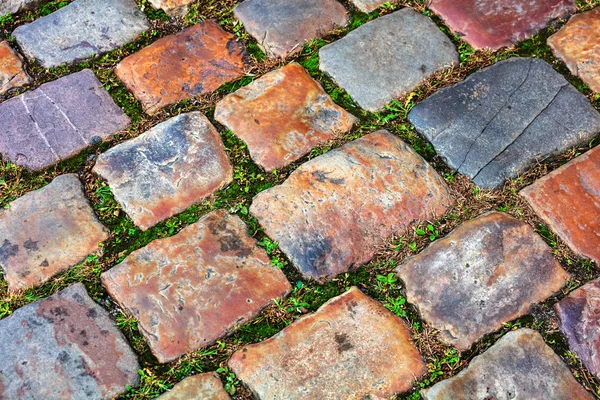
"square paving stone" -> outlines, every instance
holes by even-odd
[[[348,132],[358,120],[342,108],[336,105],[317,82],[298,64],[292,63],[282,68],[271,72],[250,84],[229,95],[216,105],[215,119],[226,126],[247,144],[253,160],[268,171],[286,166],[304,156],[314,148],[325,143],[341,134]]]
[[[264,228],[266,234],[276,242],[304,277],[322,282],[343,273],[357,268],[372,259],[376,247],[396,232],[404,232],[413,222],[426,220],[443,215],[454,202],[443,179],[411,148],[398,138],[386,131],[379,131],[365,136],[307,162],[294,171],[284,183],[260,193],[255,197],[250,212]]]
[[[174,117],[133,139],[114,147],[98,157],[94,171],[106,179],[117,201],[123,206],[124,210],[141,229],[147,230],[159,222],[179,213],[229,184],[233,178],[233,170],[225,151],[219,134],[206,117],[198,111]]]
[[[35,8],[41,0],[2,0],[0,3],[0,17],[10,13],[16,13],[21,11]]]
[[[208,214],[173,237],[154,241],[144,248],[133,252],[120,264],[101,275],[102,282],[112,297],[138,320],[141,332],[147,340],[153,353],[161,363],[172,361],[182,355],[213,344],[216,340],[253,318],[275,299],[284,297],[290,292],[291,287],[282,271],[272,265],[266,253],[247,232],[245,225],[238,217],[219,210]]]
[[[368,297],[354,286],[343,294],[330,300],[315,312],[298,320],[273,337],[257,344],[246,346],[232,355],[228,365],[259,399],[343,399],[352,400],[388,398],[392,395],[411,389],[413,382],[425,373],[426,369],[421,357],[411,340],[410,332],[402,320],[384,308],[382,304]]]
[[[215,91],[223,84],[243,76],[245,69],[249,68],[249,60],[244,45],[232,34],[226,32],[214,21],[210,20],[201,22],[178,33],[164,37],[138,52],[126,57],[115,69],[116,74],[141,103],[147,113],[152,114],[169,105],[175,104],[185,99]]]
[[[577,10],[576,0],[431,0],[428,7],[441,17],[445,23],[455,34],[475,48],[493,50],[512,45],[529,38],[548,26],[554,20],[565,18]]]
[[[97,219],[88,201],[85,197],[82,186],[75,174],[57,176],[50,184],[38,190],[28,193],[9,204],[7,209],[0,210],[0,267],[11,291],[39,286],[57,274],[68,269],[99,248],[99,243],[108,238],[108,231]]]
[[[168,392],[159,397],[160,400],[230,400],[230,398],[226,391],[224,390],[223,385],[218,375],[214,372],[210,372],[192,376],[185,379],[176,385]]]
[[[406,284],[407,300],[417,306],[424,319],[440,332],[442,339],[462,351],[470,348],[473,343],[488,333],[494,332],[508,322],[528,313],[531,305],[543,301],[561,288],[569,276],[553,257],[551,249],[529,225],[505,214],[494,212],[464,223],[445,238],[435,242],[422,252],[397,268],[397,274]]]
[[[6,160],[33,170],[42,170],[77,154],[88,147],[111,137],[128,126],[130,120],[115,103],[91,70],[87,69],[42,85],[38,89],[26,92],[19,96],[6,101],[0,104],[0,119],[3,125],[3,131],[0,137],[0,153]]]
[[[481,188],[498,189],[509,178],[514,178],[525,171],[538,160],[562,153],[571,147],[588,141],[600,131],[600,115],[580,92],[543,60],[528,58],[512,58],[474,73],[461,83],[441,90],[414,107],[408,118],[418,131],[426,137],[449,166],[472,179]]]
[[[346,10],[337,0],[245,0],[234,8],[234,16],[242,22],[246,31],[255,38],[263,51],[270,57],[276,57],[283,58],[301,51],[305,43],[324,36],[334,30],[345,26],[350,18]]]
[[[46,68],[53,67],[78,61],[114,50],[135,39],[151,27],[134,0],[77,0],[54,12],[31,23],[19,26],[12,34],[26,57],[37,60]]]
[[[71,399],[75,400],[94,399],[111,399],[127,391],[127,386],[136,386],[139,382],[139,364],[133,351],[106,311],[92,300],[81,283],[77,283],[48,298],[17,309],[13,314],[0,321],[0,399]]]
[[[188,11],[188,6],[196,0],[149,0],[150,4],[156,8],[162,9],[169,15],[173,16],[182,17],[186,15]]]
[[[14,51],[10,47],[7,42],[0,42],[0,95],[4,94],[11,89],[23,86],[30,83],[31,79],[24,69],[23,63],[21,57]]]

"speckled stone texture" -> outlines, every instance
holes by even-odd
[[[21,57],[9,46],[7,42],[0,42],[0,95],[4,94],[11,89],[23,86],[30,83],[31,79],[24,69],[23,63]]]
[[[397,268],[398,276],[405,282],[408,301],[417,306],[424,319],[433,327],[439,330],[442,339],[462,351],[470,348],[473,343],[488,333],[494,332],[508,322],[528,313],[531,305],[543,301],[561,288],[569,276],[553,257],[551,249],[529,225],[503,213],[493,212],[465,223],[444,238],[435,242],[422,252]]]
[[[246,143],[253,160],[268,171],[286,166],[304,156],[314,148],[350,130],[358,120],[342,108],[336,105],[317,82],[298,64],[293,63],[269,73],[250,84],[229,95],[216,105],[215,119],[223,124]]]
[[[16,13],[25,10],[33,9],[35,7],[44,0],[40,1],[41,0],[2,0],[0,3],[0,17],[10,13]]]
[[[196,0],[149,0],[150,4],[156,8],[164,10],[167,14],[171,16],[182,17],[186,15],[188,11],[188,5],[189,5]]]
[[[374,112],[384,108],[392,100],[408,93],[433,74],[448,67],[458,65],[458,54],[450,39],[443,34],[431,19],[408,8],[390,14],[373,20],[351,32],[343,38],[321,48],[319,52],[320,63],[319,68],[334,79],[364,109]]]
[[[134,0],[77,0],[47,16],[25,25],[19,26],[12,34],[26,57],[39,61],[45,68],[49,68],[82,60],[95,55],[100,55],[118,48],[134,40],[150,27],[148,22]]]
[[[245,69],[249,68],[249,60],[244,45],[236,40],[235,36],[224,31],[215,21],[210,20],[201,22],[182,31],[165,37],[126,58],[116,66],[115,72],[119,78],[141,103],[147,113],[152,114],[165,107],[186,99],[215,91],[223,84],[243,76]]]
[[[89,146],[109,138],[129,125],[130,120],[115,103],[91,70],[84,70],[42,85],[37,89],[6,101],[0,104],[0,118],[3,128],[0,138],[0,153],[6,160],[33,170],[42,170],[79,153]]]
[[[450,167],[469,177],[480,187],[494,189],[503,185],[506,179],[516,177],[525,171],[538,160],[562,153],[571,147],[588,141],[600,131],[600,116],[584,96],[543,60],[528,58],[512,58],[474,73],[461,83],[439,91],[413,108],[409,115],[409,120],[433,145],[436,151]]]
[[[428,7],[441,17],[454,33],[473,47],[481,49],[485,48],[493,50],[508,46],[527,39],[546,27],[554,20],[566,18],[577,10],[576,0],[431,0]]]
[[[102,282],[112,297],[139,321],[139,329],[148,342],[153,353],[161,363],[172,361],[182,355],[213,344],[217,339],[229,333],[233,328],[250,320],[275,299],[286,296],[291,288],[283,272],[272,265],[266,253],[247,232],[244,224],[238,217],[219,210],[208,214],[173,237],[154,241],[144,248],[134,252],[118,265],[101,275]]]
[[[347,400],[382,399],[411,389],[413,382],[426,372],[426,368],[411,339],[410,332],[401,319],[392,314],[379,303],[365,295],[358,288],[354,287],[345,293],[328,301],[316,312],[298,320],[273,337],[260,343],[247,346],[233,354],[228,363],[230,368],[259,399],[343,399]]]
[[[216,373],[212,372],[195,375],[187,378],[177,384],[168,392],[159,397],[160,400],[230,400],[230,398],[226,391],[224,390],[223,385],[219,377]]]
[[[8,209],[0,209],[0,267],[4,272],[4,277],[11,291],[39,286],[57,274],[68,269],[85,258],[89,254],[97,250],[99,243],[108,238],[108,230],[101,225],[84,195],[82,186],[75,174],[59,175],[48,185],[38,190],[28,193],[9,204]]]
[[[319,38],[333,31],[346,25],[349,19],[346,9],[337,0],[245,0],[234,8],[234,16],[242,22],[246,31],[255,38],[263,51],[270,57],[285,58],[301,51],[305,43],[311,40]]]
[[[181,114],[166,121],[137,137],[114,147],[98,157],[94,171],[107,180],[116,199],[138,227],[145,230],[168,218],[181,212],[227,185],[233,180],[233,169],[226,154],[219,134],[206,117],[198,111],[186,114]]]
[[[481,355],[474,358],[468,368],[454,377],[438,383],[431,388],[422,390],[421,394],[425,400],[488,399],[541,399],[564,400],[591,400],[595,398],[581,386],[572,375],[569,369],[550,347],[545,344],[540,334],[530,329],[520,329],[506,334],[493,346]]]
[[[250,210],[251,214],[256,217],[268,236],[279,243],[280,247],[304,277],[321,282],[358,267],[373,257],[375,248],[395,232],[402,232],[415,221],[420,221],[443,215],[453,202],[448,188],[443,179],[411,148],[398,138],[386,131],[378,131],[331,151],[304,164],[291,174],[283,184],[259,193],[255,198]]]
[[[369,13],[379,8],[380,6],[389,1],[390,0],[350,0],[351,3],[361,11],[365,13]]]
[[[69,399],[76,400],[99,399],[111,399],[126,391],[128,386],[136,386],[139,382],[138,372],[139,366],[135,355],[107,312],[92,300],[81,283],[77,283],[48,298],[17,309],[13,314],[0,321],[0,394],[1,399],[41,399],[50,400]]]
[[[535,182],[520,192],[534,210],[548,225],[574,251],[581,256],[592,259],[600,265],[600,147],[596,147]]]

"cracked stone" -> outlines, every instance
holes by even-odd
[[[169,362],[185,354],[213,344],[216,340],[258,315],[261,310],[278,298],[284,297],[291,291],[291,287],[282,271],[272,265],[266,253],[247,232],[246,227],[239,217],[220,210],[208,214],[173,237],[154,241],[144,248],[134,252],[118,265],[101,275],[102,283],[113,298],[139,321],[140,330],[148,342],[153,353],[161,363]]]
[[[346,26],[349,19],[346,9],[336,0],[245,0],[234,8],[234,16],[242,22],[246,31],[255,38],[262,50],[270,57],[285,58],[301,51],[305,43],[322,37],[336,29]]]
[[[426,372],[426,368],[411,339],[410,332],[403,321],[355,287],[343,294],[330,300],[315,312],[296,321],[275,336],[260,343],[246,346],[232,355],[228,365],[259,399],[346,399],[351,400],[388,398],[392,395],[412,389],[412,383]]]
[[[214,372],[210,372],[192,376],[185,379],[176,385],[168,392],[159,397],[160,400],[230,400],[230,398],[226,391],[224,390],[223,385],[218,375]]]
[[[428,7],[443,19],[445,23],[455,34],[475,48],[494,50],[515,44],[533,36],[556,20],[566,18],[577,10],[576,0],[435,0],[431,0]]]
[[[456,376],[438,383],[428,389],[420,390],[424,400],[483,399],[516,399],[591,400],[595,398],[579,384],[561,359],[544,341],[540,334],[530,329],[520,329],[508,333],[482,355],[475,357],[467,368]]]
[[[562,288],[569,276],[554,258],[551,249],[529,225],[505,214],[492,212],[465,223],[444,238],[433,243],[424,251],[397,268],[397,274],[405,282],[408,302],[416,305],[424,319],[433,327],[439,331],[442,339],[462,351],[469,349],[471,345],[485,335],[501,328],[503,324],[526,314],[532,305],[543,301]]]
[[[129,126],[130,120],[115,103],[91,70],[84,70],[42,85],[38,89],[26,92],[19,96],[0,103],[0,118],[3,124],[3,133],[0,137],[0,153],[6,160],[33,170],[42,170],[79,153],[86,148],[110,137]]]
[[[0,352],[2,359],[0,366],[0,399],[110,399],[126,392],[128,386],[137,386],[139,382],[139,365],[134,353],[106,311],[92,300],[81,283],[77,283],[46,299],[32,303],[16,310],[13,314],[0,321]]]
[[[11,89],[20,87],[30,83],[31,79],[25,70],[23,64],[21,57],[14,51],[10,47],[7,42],[0,42],[0,95],[3,95]]]
[[[362,108],[373,112],[383,109],[386,104],[410,92],[429,77],[439,71],[458,64],[458,54],[450,39],[443,34],[431,19],[408,8],[390,14],[373,20],[351,32],[343,38],[321,48],[319,52],[320,70],[333,78]]]
[[[249,60],[244,45],[238,41],[234,35],[226,32],[213,20],[201,22],[178,33],[160,39],[140,51],[129,56],[116,66],[115,72],[120,79],[142,104],[147,113],[152,114],[169,105],[175,104],[185,99],[215,91],[223,84],[243,76],[245,69],[249,68]]]
[[[390,0],[350,0],[351,3],[361,11],[365,13],[369,13],[376,10],[377,9],[385,3],[389,1]]]
[[[164,10],[168,15],[178,17],[182,17],[186,15],[188,11],[188,6],[196,0],[149,0],[150,4],[155,8]]]
[[[49,68],[78,61],[114,50],[133,40],[151,27],[134,0],[77,0],[54,12],[31,23],[19,26],[12,34],[26,57],[39,61],[45,68]]]
[[[98,157],[94,171],[107,180],[116,200],[122,205],[124,210],[139,228],[146,230],[166,219],[183,211],[224,187],[233,180],[233,171],[219,134],[206,117],[199,112],[192,112],[174,117],[133,139],[114,147]]]
[[[600,266],[600,147],[596,147],[535,182],[521,191],[520,195],[525,198],[533,209],[548,225],[572,250],[581,256],[592,259]]]
[[[2,0],[0,3],[0,16],[4,16],[4,15],[12,13],[13,14],[17,13],[21,11],[34,9],[40,2],[40,0]]]
[[[304,164],[291,174],[283,184],[259,193],[254,199],[250,212],[264,228],[266,234],[278,243],[282,250],[304,277],[322,282],[337,275],[357,268],[372,259],[377,246],[396,232],[404,232],[413,222],[427,220],[443,215],[454,202],[443,179],[411,148],[398,138],[386,131],[378,131],[331,151]]]
[[[280,69],[271,72],[250,84],[229,95],[216,106],[215,119],[224,125],[247,144],[253,160],[268,171],[284,167],[306,155],[314,148],[350,130],[357,121],[356,118],[334,103],[322,88],[299,64],[292,63]]]
[[[98,249],[100,243],[108,238],[108,230],[101,225],[84,195],[82,185],[75,174],[59,175],[49,184],[41,189],[28,193],[9,204],[8,208],[0,211],[0,267],[4,272],[4,277],[11,291],[39,286],[57,274],[70,268]]]
[[[588,141],[600,131],[600,116],[584,96],[543,60],[528,58],[511,58],[474,73],[464,81],[453,86],[439,91],[413,108],[408,117],[419,133],[426,137],[449,166],[472,179],[474,183],[483,188],[498,189],[508,178],[514,178],[525,171],[538,160],[560,154],[569,148]]]

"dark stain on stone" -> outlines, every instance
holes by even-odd
[[[19,246],[15,244],[14,246],[8,239],[5,239],[3,243],[0,247],[0,259],[7,260],[8,258],[16,256],[18,253]]]
[[[23,245],[24,247],[28,252],[39,251],[37,244],[39,242],[28,239]]]
[[[306,273],[315,277],[321,275],[320,268],[327,256],[332,250],[331,241],[326,238],[322,240],[318,240],[310,239],[305,242],[302,240],[298,240],[298,243],[306,243],[304,248],[297,248],[291,253],[296,256],[301,267]]]
[[[38,265],[43,268],[47,268],[49,265],[49,263],[47,259],[43,259],[45,260],[43,261]]]
[[[97,318],[97,310],[93,308],[89,308],[87,312],[86,311],[86,316],[90,318]]]
[[[341,185],[345,183],[345,180],[342,178],[329,178],[326,176],[332,173],[330,172],[316,171],[312,171],[312,175],[318,182],[323,183],[327,182],[332,184]]]
[[[337,349],[339,353],[341,353],[349,350],[353,348],[353,346],[348,340],[348,335],[344,333],[340,334],[341,333],[336,333],[335,336],[335,340],[338,345]]]

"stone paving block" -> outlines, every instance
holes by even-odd
[[[26,57],[37,60],[46,68],[53,67],[78,61],[114,50],[135,39],[151,27],[134,0],[77,0],[55,12],[31,23],[19,26],[12,34]]]
[[[97,219],[88,201],[85,197],[82,186],[76,174],[59,175],[48,185],[38,190],[28,193],[9,204],[8,208],[0,211],[0,267],[4,272],[4,277],[11,291],[39,286],[57,274],[68,269],[99,248],[99,243],[108,238],[108,231]]]
[[[577,10],[576,0],[431,0],[428,7],[443,19],[445,23],[455,34],[475,48],[482,49],[486,48],[493,50],[512,45],[529,38],[548,26],[554,20],[566,18]]]
[[[30,83],[31,79],[24,69],[23,63],[21,57],[14,51],[10,47],[7,42],[0,42],[0,95],[5,94],[8,90],[26,85]]]
[[[84,70],[42,85],[38,89],[26,92],[19,96],[6,101],[0,104],[0,119],[3,125],[3,131],[0,137],[0,153],[6,160],[33,170],[42,170],[77,154],[89,146],[110,138],[116,133],[126,128],[131,121],[115,103],[91,70]]]
[[[350,18],[346,10],[337,0],[245,0],[234,8],[234,16],[242,22],[246,31],[255,38],[263,51],[270,57],[285,58],[301,51],[305,43],[324,36],[334,30],[345,26]]]
[[[0,3],[0,17],[10,13],[16,13],[21,11],[35,8],[41,1],[39,0],[2,0]]]
[[[298,320],[273,337],[260,343],[246,346],[232,355],[228,365],[259,399],[343,399],[352,400],[388,398],[392,395],[412,389],[412,383],[426,372],[425,366],[411,339],[410,332],[402,320],[385,309],[382,304],[364,294],[355,286],[343,294],[328,301],[317,311]]]
[[[596,147],[535,182],[521,191],[520,195],[525,198],[534,210],[548,225],[552,231],[559,235],[573,251],[582,256],[593,260],[600,265],[600,147]]]
[[[158,8],[163,10],[169,15],[178,17],[182,17],[186,15],[188,11],[188,6],[196,0],[149,0],[153,7]]]
[[[209,372],[192,376],[185,379],[176,385],[168,392],[159,397],[160,400],[230,400],[230,397],[224,389],[221,381],[217,374],[213,372]]]
[[[293,63],[269,73],[250,84],[229,95],[216,105],[215,119],[227,127],[247,144],[253,160],[268,171],[286,166],[310,152],[313,148],[323,144],[341,134],[348,132],[358,120],[342,108],[336,105],[317,82],[298,64]]]
[[[479,217],[460,226],[445,238],[435,242],[422,252],[397,268],[397,274],[406,284],[407,300],[417,306],[424,319],[440,332],[442,339],[462,351],[470,348],[473,343],[488,333],[494,332],[508,322],[528,313],[531,305],[543,301],[562,288],[569,276],[554,258],[551,249],[529,225],[503,213],[493,212]]]
[[[377,9],[382,5],[387,2],[389,2],[389,0],[350,0],[352,4],[356,7],[361,11],[365,13],[369,13],[376,10]]]
[[[187,227],[174,237],[154,241],[144,248],[133,252],[120,264],[101,275],[102,282],[112,297],[138,320],[141,333],[145,336],[153,353],[161,363],[172,361],[182,355],[213,344],[216,340],[254,317],[275,299],[286,296],[291,288],[283,272],[272,265],[266,253],[247,232],[245,225],[238,217],[219,210],[206,215],[196,223]]]
[[[153,114],[162,108],[192,97],[215,91],[223,84],[234,80],[244,75],[245,68],[249,68],[249,60],[244,45],[236,40],[235,36],[224,31],[215,21],[210,20],[201,22],[182,31],[158,40],[140,51],[129,56],[116,66],[115,72],[119,78],[141,103],[147,113]]]
[[[409,119],[420,133],[426,137],[449,166],[472,179],[479,187],[495,189],[503,185],[506,179],[515,177],[524,172],[538,160],[562,153],[570,147],[589,141],[600,131],[600,116],[584,96],[543,60],[528,58],[512,58],[474,73],[461,83],[439,91],[413,108],[409,115]]]
[[[449,190],[443,179],[411,148],[398,138],[386,131],[378,131],[331,151],[304,164],[291,174],[283,184],[259,193],[255,198],[250,210],[251,214],[256,217],[268,236],[279,243],[282,250],[304,277],[321,282],[358,267],[373,258],[375,248],[395,232],[402,232],[415,221],[427,220],[444,214],[453,203]]]
[[[17,309],[13,314],[0,321],[0,395],[1,399],[71,399],[75,400],[94,399],[111,399],[126,391],[128,386],[136,386],[139,382],[138,370],[139,364],[133,351],[106,311],[92,300],[81,283],[77,283],[48,298]]]
[[[595,398],[575,380],[569,369],[545,342],[539,333],[530,329],[520,329],[508,333],[487,351],[472,360],[469,367],[454,377],[438,383],[431,388],[422,390],[421,394],[425,400],[488,399],[541,399],[564,400],[591,400]]]
[[[138,226],[145,230],[168,218],[181,212],[227,185],[233,180],[233,169],[226,154],[219,134],[206,117],[199,112],[192,112],[174,117],[133,139],[114,147],[98,157],[94,171],[107,180],[116,200],[122,205],[124,210]]]

